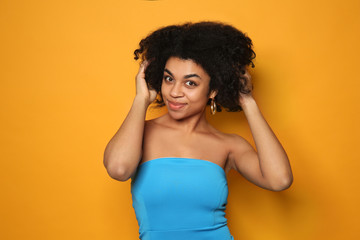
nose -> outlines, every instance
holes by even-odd
[[[180,84],[178,83],[177,83],[173,84],[173,85],[170,92],[170,96],[175,98],[177,97],[181,97],[183,96],[183,92]]]

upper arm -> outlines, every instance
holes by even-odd
[[[265,189],[272,190],[270,185],[263,176],[260,166],[258,155],[254,148],[243,138],[235,134],[231,134],[230,149],[229,159],[231,167],[241,174],[245,178],[252,183],[260,187]]]

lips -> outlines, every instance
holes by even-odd
[[[186,103],[173,102],[169,101],[168,100],[169,107],[174,110],[176,110],[180,109],[186,105]]]

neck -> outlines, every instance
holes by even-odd
[[[175,119],[171,117],[168,113],[165,115],[167,124],[171,127],[175,129],[177,129],[181,131],[185,134],[190,134],[196,132],[203,131],[207,129],[208,129],[208,123],[206,119],[205,109],[205,107],[203,111],[199,113],[186,118],[180,119]]]

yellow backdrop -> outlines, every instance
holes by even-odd
[[[294,174],[294,182],[290,189],[280,192],[271,192],[251,184],[233,170],[228,174],[229,190],[228,207],[226,211],[230,230],[236,240],[279,240],[360,239],[358,228],[359,194],[359,106],[360,4],[359,0],[327,1],[291,1],[227,0],[217,1],[169,0],[149,1],[131,0],[125,1],[63,0],[41,1],[1,0],[0,5],[0,50],[1,158],[0,239],[48,239],[127,240],[138,239],[138,228],[131,200],[130,181],[118,182],[108,176],[102,162],[105,146],[120,126],[130,108],[135,92],[135,76],[139,64],[133,60],[133,52],[141,38],[158,27],[187,21],[216,20],[232,24],[247,33],[253,40],[257,56],[253,70],[255,98],[263,114],[288,153]],[[254,144],[244,114],[223,112],[207,118],[220,130],[240,134]],[[162,112],[151,110],[146,118],[158,116]]]

